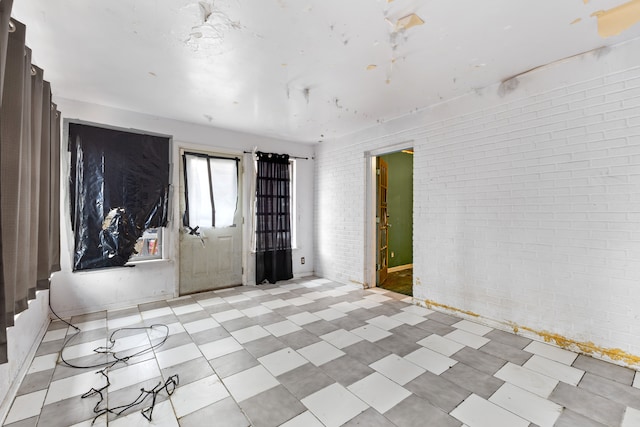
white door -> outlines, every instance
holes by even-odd
[[[241,162],[239,158],[227,157],[209,153],[182,152],[180,166],[180,262],[179,285],[180,295],[222,288],[242,283],[242,265],[241,250],[242,240],[241,171]]]

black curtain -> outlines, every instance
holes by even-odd
[[[289,155],[257,152],[256,220],[256,285],[267,281],[272,284],[279,280],[286,280],[293,278],[292,267],[291,234],[290,201],[290,186]]]

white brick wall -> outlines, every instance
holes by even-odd
[[[589,341],[640,356],[640,54],[640,40],[613,47],[606,56],[583,55],[520,77],[517,90],[501,98],[496,86],[338,140],[321,143],[316,152],[316,270],[326,277],[343,282],[364,282],[365,152],[409,140],[414,140],[414,281],[414,295],[480,314],[483,318],[550,331],[578,341]]]

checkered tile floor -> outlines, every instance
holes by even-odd
[[[119,416],[105,414],[96,420],[95,426],[327,426],[534,426],[640,426],[640,373],[410,304],[408,297],[379,289],[364,290],[323,279],[307,278],[270,286],[243,287],[194,295],[122,310],[93,313],[71,319],[83,331],[63,353],[72,364],[85,365],[106,359],[92,350],[106,344],[106,337],[115,329],[167,324],[169,339],[154,351],[113,367],[106,400],[110,408],[133,401],[142,387],[151,388],[177,373],[180,383],[171,396],[159,393],[150,424],[135,407]],[[94,369],[73,369],[57,363],[58,353],[70,328],[58,321],[52,323],[20,388],[4,425],[19,426],[91,426],[96,398],[80,399],[82,394],[106,382]],[[159,330],[126,329],[116,342],[115,350],[128,351],[159,341]]]

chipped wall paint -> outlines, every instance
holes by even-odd
[[[414,13],[412,13],[399,19],[396,24],[396,31],[402,30],[402,29],[406,30],[416,26],[424,24],[424,20],[422,20],[419,16]]]
[[[373,64],[369,64],[366,68],[368,70],[373,70],[377,68],[377,65]]]
[[[604,11],[601,10],[593,13],[591,16],[597,18],[598,28],[598,32],[601,37],[605,38],[618,35],[640,21],[640,0],[631,0],[631,1],[611,9]]]
[[[550,331],[539,330],[507,321],[499,321],[487,318],[471,311],[465,310],[430,300],[421,301],[414,298],[414,302],[427,308],[450,313],[456,315],[465,315],[475,321],[480,322],[492,327],[513,332],[514,334],[540,340],[564,349],[596,358],[634,369],[640,370],[640,356],[631,354],[618,348],[610,348],[602,347],[590,341],[584,342],[575,340]]]
[[[577,18],[571,22],[570,25],[573,25],[578,23],[581,22],[582,19],[581,18]]]

